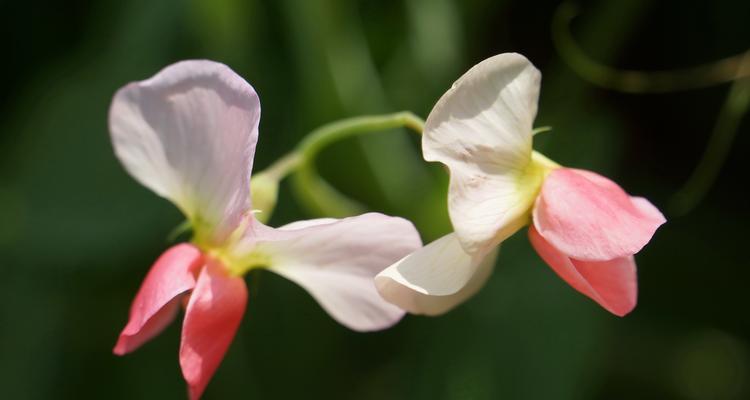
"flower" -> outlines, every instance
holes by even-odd
[[[529,232],[531,243],[546,263],[569,284],[616,315],[625,315],[635,307],[637,294],[636,267],[633,257],[651,238],[658,227],[665,222],[663,215],[646,199],[628,196],[616,183],[592,172],[562,167],[532,149],[533,121],[536,115],[541,76],[538,70],[520,54],[500,54],[479,63],[462,76],[440,99],[428,117],[423,134],[422,145],[425,160],[442,162],[450,171],[448,200],[449,214],[455,232],[438,239],[386,269],[375,278],[378,289],[385,298],[412,313],[433,315],[448,311],[477,291],[490,275],[497,245],[531,221]]]
[[[339,220],[323,219],[296,222],[276,229],[264,225],[256,220],[250,204],[250,175],[258,134],[260,111],[258,96],[252,87],[225,65],[209,61],[183,61],[167,67],[150,79],[129,84],[117,92],[110,107],[109,124],[115,153],[126,169],[137,181],[175,204],[190,221],[194,232],[193,243],[181,243],[167,250],[156,262],[148,273],[131,306],[129,320],[119,337],[113,353],[120,355],[131,352],[162,331],[175,317],[182,304],[185,308],[179,355],[180,365],[192,399],[200,397],[232,341],[245,310],[248,294],[243,275],[253,268],[266,268],[293,281],[307,290],[336,321],[354,330],[369,331],[387,328],[399,320],[405,312],[379,297],[372,280],[376,273],[422,245],[413,224],[405,220],[374,213]]]

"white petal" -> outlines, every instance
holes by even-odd
[[[422,141],[424,159],[431,161],[439,161],[450,168],[449,210],[452,223],[463,247],[469,252],[486,251],[504,239],[525,223],[524,218],[533,201],[518,184],[525,184],[524,174],[531,160],[532,144],[532,125],[536,114],[541,76],[538,70],[522,55],[507,52],[485,60],[470,69],[443,95],[427,118]]]
[[[210,61],[182,61],[167,67],[148,80],[129,84],[116,93],[110,108],[109,125],[115,152],[127,171],[138,181],[161,196],[173,201],[198,227],[209,227],[216,236],[225,236],[237,226],[242,214],[249,209],[249,179],[256,142],[260,111],[259,99],[251,86],[225,65]]]
[[[402,310],[381,298],[376,289],[373,280],[376,274],[399,259],[421,247],[421,241],[418,233],[412,224],[406,220],[374,213],[339,220],[325,219],[297,222],[271,232],[255,229],[254,234],[261,234],[251,251],[269,257],[270,270],[293,281],[308,291],[333,318],[343,325],[358,331],[369,331],[387,328],[396,323],[405,314]]]
[[[340,221],[335,218],[320,218],[316,219],[296,221],[282,226],[277,229],[286,231],[302,229],[314,226],[323,225]]]
[[[375,280],[377,289],[385,299],[413,314],[437,315],[447,312],[472,296],[483,286],[493,270],[497,253],[496,248],[483,258],[480,254],[472,256],[464,252],[454,233],[444,236],[402,259],[379,274]]]

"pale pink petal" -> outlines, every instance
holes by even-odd
[[[529,229],[530,242],[542,258],[558,275],[575,289],[590,298],[615,315],[624,316],[633,310],[637,301],[637,281],[636,266],[633,256],[628,256],[606,261],[582,261],[573,259],[558,250],[543,238],[532,225]]]
[[[316,218],[316,219],[296,221],[282,226],[277,229],[286,231],[302,229],[315,226],[329,224],[334,223],[339,221],[339,219],[333,218]]]
[[[486,256],[467,254],[460,245],[454,233],[442,237],[402,259],[377,275],[375,282],[379,292],[388,301],[413,314],[437,315],[445,313],[454,308],[475,294],[484,284],[492,273],[497,253],[496,249]]]
[[[646,216],[649,219],[655,221],[662,221],[661,224],[665,223],[666,219],[662,213],[649,201],[642,197],[638,197],[632,196],[631,200],[634,206],[640,210],[642,214]]]
[[[199,250],[190,244],[178,244],[163,253],[149,271],[140,288],[131,306],[129,321],[121,333],[113,352],[119,356],[131,352],[161,332],[173,319],[179,308],[180,295],[193,288],[195,284],[194,274],[201,265],[203,258]]]
[[[241,217],[249,208],[249,181],[255,147],[260,113],[259,99],[251,86],[225,65],[210,61],[199,60],[180,62],[167,67],[148,80],[131,83],[118,91],[112,102],[109,114],[109,125],[115,153],[130,174],[142,184],[176,204],[199,227],[212,229],[216,240],[220,240],[236,227]]]
[[[344,326],[357,331],[371,331],[387,328],[398,322],[405,312],[381,298],[376,289],[373,280],[376,274],[401,258],[419,248],[422,244],[418,233],[410,221],[375,213],[370,213],[340,220],[324,219],[298,222],[272,231],[267,229],[255,231],[255,242],[247,247],[246,252],[268,257],[270,270],[298,284],[310,293],[328,314]]]
[[[456,81],[437,103],[426,120],[422,143],[424,158],[429,161],[438,161],[450,168],[449,209],[451,221],[463,247],[469,252],[487,251],[509,236],[527,222],[526,214],[533,204],[534,195],[541,181],[541,175],[526,176],[532,153],[532,125],[536,114],[541,76],[538,70],[523,56],[512,52],[492,57],[477,64]]]
[[[229,275],[217,261],[210,261],[200,274],[187,306],[183,326],[179,357],[183,375],[188,384],[190,399],[197,399],[201,396],[228,349],[235,335],[245,311],[247,300],[247,289],[243,278]]]
[[[578,260],[597,261],[604,261],[633,255],[649,242],[658,227],[666,221],[662,214],[645,199],[630,196],[613,182],[592,172],[565,168],[561,168],[552,171],[547,177],[543,185],[533,213],[534,225],[541,235],[557,249],[570,257]]]

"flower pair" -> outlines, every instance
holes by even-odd
[[[242,275],[254,268],[267,268],[305,288],[336,321],[359,332],[387,328],[403,317],[404,311],[382,299],[371,281],[385,267],[421,247],[419,235],[411,223],[405,220],[374,213],[343,219],[319,219],[295,222],[274,230],[255,219],[250,202],[250,176],[258,134],[260,107],[257,94],[249,84],[224,65],[209,61],[185,61],[167,67],[150,79],[125,86],[114,96],[109,115],[110,132],[116,155],[130,174],[143,185],[175,204],[190,221],[194,234],[192,243],[181,243],[167,250],[150,269],[131,306],[130,317],[113,351],[119,355],[131,352],[162,331],[175,317],[182,305],[185,309],[179,353],[180,365],[192,399],[200,397],[233,339],[245,310],[249,293]]]
[[[208,61],[185,61],[167,67],[151,79],[126,86],[115,95],[110,112],[110,129],[116,154],[132,177],[175,204],[187,217],[194,231],[193,242],[173,246],[158,259],[145,279],[131,307],[130,318],[114,349],[116,354],[129,353],[164,329],[175,317],[181,305],[185,308],[180,349],[180,364],[192,398],[199,398],[231,343],[244,312],[248,294],[243,275],[254,268],[266,268],[293,281],[307,290],[335,320],[354,330],[367,331],[390,327],[406,312],[433,315],[445,313],[477,292],[491,275],[499,244],[527,224],[530,240],[537,252],[566,282],[616,315],[625,315],[635,307],[637,291],[635,255],[666,219],[647,199],[629,196],[615,183],[593,172],[564,168],[531,149],[541,74],[519,54],[502,54],[481,62],[461,77],[438,102],[426,121],[422,143],[425,160],[443,162],[451,172],[447,207],[455,231],[423,247],[418,234],[409,221],[374,213],[339,220],[323,219],[296,222],[274,230],[255,219],[250,202],[250,178],[260,115],[259,99],[250,85],[224,65]]]
[[[532,149],[533,122],[536,115],[541,76],[538,70],[522,55],[510,53],[495,56],[480,63],[464,74],[438,102],[428,117],[423,134],[422,145],[425,160],[442,162],[451,171],[448,198],[449,215],[455,232],[442,237],[401,260],[378,275],[376,281],[380,293],[388,300],[412,313],[434,315],[450,310],[478,290],[490,275],[497,246],[516,231],[528,224],[531,243],[542,258],[557,274],[574,288],[616,315],[625,315],[635,307],[637,296],[636,265],[633,257],[651,238],[658,227],[666,221],[663,216],[647,199],[630,196],[612,181],[592,172],[562,167]]]

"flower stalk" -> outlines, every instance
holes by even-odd
[[[332,217],[342,217],[360,214],[365,211],[365,207],[337,190],[320,176],[315,165],[316,158],[321,151],[332,144],[360,134],[372,133],[402,127],[421,134],[425,122],[413,113],[405,111],[384,115],[362,116],[345,119],[324,125],[310,132],[300,143],[294,151],[288,154],[254,177],[252,188],[253,203],[260,212],[256,215],[260,221],[267,221],[271,214],[275,203],[278,184],[282,179],[291,174],[294,193],[303,205],[314,214]]]

